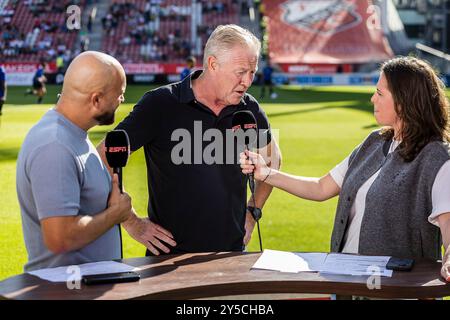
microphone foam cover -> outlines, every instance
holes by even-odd
[[[246,145],[250,145],[255,143],[257,139],[257,125],[256,120],[252,112],[248,110],[242,110],[234,113],[232,120],[232,130],[238,135],[240,133],[244,134],[244,140]],[[236,132],[241,129],[243,131]]]
[[[113,168],[121,168],[126,166],[130,153],[130,147],[129,138],[125,130],[114,130],[107,133],[105,140],[105,153],[107,161],[109,166]]]

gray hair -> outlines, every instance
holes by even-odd
[[[208,56],[212,56],[219,57],[220,55],[238,45],[244,45],[250,48],[254,48],[258,56],[261,48],[261,42],[252,32],[237,25],[231,24],[226,25],[220,25],[213,31],[208,40],[205,46],[204,53],[203,62],[203,66],[205,70],[207,67]]]

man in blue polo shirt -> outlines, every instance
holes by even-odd
[[[250,32],[236,25],[218,26],[208,40],[204,53],[203,70],[196,71],[181,81],[147,92],[136,105],[133,110],[117,127],[128,132],[132,152],[144,147],[147,169],[149,197],[148,208],[148,218],[139,218],[135,214],[126,227],[131,236],[147,247],[147,254],[225,251],[242,251],[250,239],[255,223],[251,211],[260,210],[273,189],[265,183],[257,183],[255,196],[256,210],[252,201],[247,205],[247,177],[241,173],[237,154],[235,161],[227,161],[228,152],[218,147],[212,160],[204,158],[213,139],[229,142],[226,132],[232,128],[233,113],[246,109],[252,112],[263,135],[260,140],[259,151],[270,156],[275,167],[279,161],[279,152],[275,140],[271,139],[269,122],[266,115],[255,99],[245,91],[251,86],[256,71],[261,42]],[[187,148],[179,152],[179,134],[185,137]],[[101,153],[104,147],[102,142],[98,148]]]

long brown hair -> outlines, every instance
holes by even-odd
[[[446,142],[450,141],[449,128],[449,103],[445,94],[445,87],[431,66],[425,61],[412,57],[397,57],[386,62],[382,65],[381,70],[387,79],[388,87],[393,97],[395,110],[399,118],[402,122],[401,132],[399,132],[402,142],[399,148],[399,153],[406,162],[412,161],[429,142],[434,141],[442,141]],[[391,139],[394,135],[394,129],[390,127],[384,127],[381,132],[382,136],[386,139]]]

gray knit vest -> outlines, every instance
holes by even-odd
[[[349,159],[349,166],[340,193],[331,241],[331,252],[341,252],[344,245],[344,236],[348,228],[350,211],[357,192],[366,181],[381,168],[379,175],[375,180],[367,193],[365,210],[361,226],[358,253],[366,255],[385,255],[399,257],[441,259],[441,238],[439,228],[429,223],[428,218],[432,211],[432,188],[436,175],[445,162],[450,159],[450,149],[447,143],[436,141],[428,143],[421,151],[412,162],[404,162],[397,149],[385,157],[383,150],[384,140],[380,135],[379,131],[373,131],[358,148],[354,150]]]

